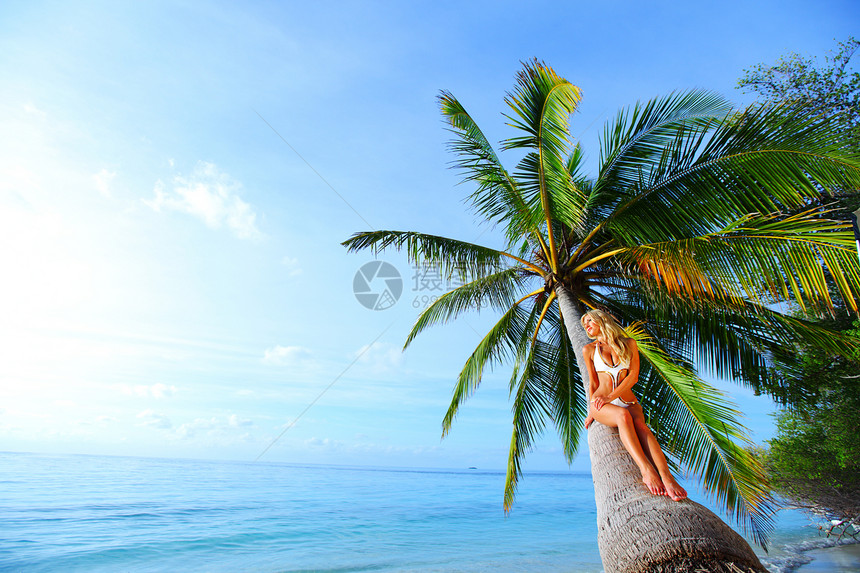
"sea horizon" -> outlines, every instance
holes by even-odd
[[[506,515],[502,508],[504,471],[491,469],[388,467],[94,455],[0,452],[0,478],[6,494],[0,505],[5,524],[0,539],[0,571],[158,571],[173,570],[204,571],[565,571],[600,572],[593,484],[589,471],[530,471],[521,486],[513,511]],[[780,513],[769,554],[756,550],[774,573],[788,573],[809,560],[807,552],[833,544],[813,531],[811,522],[798,512]]]
[[[178,456],[164,456],[144,454],[135,455],[111,453],[68,452],[52,451],[18,450],[0,450],[0,455],[9,454],[68,457],[96,457],[137,459],[146,460],[170,460],[196,462],[249,464],[265,464],[299,466],[340,468],[349,469],[389,470],[464,471],[480,471],[506,473],[505,468],[500,468],[473,466],[410,466],[366,464],[357,464],[299,461],[271,460],[255,460],[251,458],[235,458],[197,457],[184,455]],[[522,473],[529,474],[577,473],[591,475],[591,471],[572,469],[527,469]]]

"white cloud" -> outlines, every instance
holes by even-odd
[[[143,385],[136,385],[132,386],[127,384],[117,385],[120,391],[127,395],[143,397],[152,397],[158,399],[165,398],[171,396],[177,392],[176,386],[172,385],[169,386],[162,383],[156,383],[149,386]]]
[[[40,177],[37,172],[24,166],[18,165],[0,166],[0,190],[6,190],[10,192],[9,197],[18,198],[21,205],[25,205],[29,207],[29,203],[21,196],[20,192],[25,192],[39,189],[41,185]]]
[[[100,172],[92,176],[95,188],[106,198],[111,198],[111,184],[117,172],[110,172],[103,168]]]
[[[293,258],[287,256],[282,259],[281,263],[287,267],[290,276],[295,276],[299,275],[303,273],[303,269],[299,265],[299,259]]]
[[[46,119],[47,113],[42,110],[38,109],[34,104],[30,103],[23,104],[23,109],[26,114],[34,116],[42,120]]]
[[[335,451],[343,450],[346,446],[344,442],[327,438],[312,437],[312,438],[305,440],[305,446],[312,448],[316,448]]]
[[[152,397],[157,398],[163,398],[172,395],[177,391],[176,387],[172,385],[168,386],[162,383],[157,383],[147,388],[146,389]]]
[[[228,424],[232,427],[245,427],[253,425],[253,420],[239,418],[236,414],[232,414],[228,419]]]
[[[137,415],[137,418],[142,420],[140,425],[160,429],[168,429],[172,428],[172,423],[168,417],[162,414],[157,413],[150,409],[146,409]]]
[[[180,437],[189,438],[195,437],[199,430],[209,432],[218,428],[219,424],[216,418],[214,417],[209,419],[199,418],[195,419],[193,422],[185,423],[177,428],[176,432]]]
[[[294,365],[309,357],[311,354],[310,350],[300,346],[283,346],[277,345],[272,348],[267,349],[264,353],[263,362],[268,364],[283,365]]]
[[[400,366],[403,361],[403,353],[400,348],[387,343],[375,342],[370,345],[365,345],[353,354],[354,357],[358,357],[358,362],[367,366],[373,371],[379,373],[392,370]]]
[[[205,418],[199,418],[181,425],[176,430],[176,434],[182,438],[194,438],[201,434],[211,438],[217,438],[221,439],[236,436],[236,430],[240,428],[246,428],[254,425],[253,421],[241,418],[235,414],[223,419],[217,417]],[[247,437],[247,434],[243,434],[240,438]]]
[[[220,171],[214,163],[200,162],[189,178],[179,175],[174,178],[172,184],[167,186],[159,180],[156,184],[154,200],[143,202],[155,211],[170,210],[189,214],[202,220],[209,227],[213,229],[227,228],[240,239],[258,239],[263,236],[256,225],[256,214],[253,208],[238,195],[243,186],[227,174]]]

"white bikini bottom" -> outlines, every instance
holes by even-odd
[[[610,402],[610,404],[611,404],[625,408],[629,408],[631,406],[636,405],[637,401],[630,402],[626,402],[620,398],[617,398]]]

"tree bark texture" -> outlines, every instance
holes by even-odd
[[[595,421],[587,432],[597,508],[598,544],[605,573],[767,572],[746,540],[705,507],[688,499],[676,503],[667,497],[652,495],[642,481],[641,473],[620,440],[617,428],[605,426]],[[577,302],[565,287],[558,285],[556,291],[565,325],[573,346],[587,395],[589,374],[584,362],[583,347],[590,342],[580,322],[583,313]]]

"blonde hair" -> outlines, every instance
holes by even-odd
[[[628,347],[624,342],[626,338],[624,331],[612,315],[598,309],[587,311],[582,317],[581,321],[583,328],[585,325],[585,319],[589,317],[600,325],[600,331],[612,349],[617,355],[620,362],[627,362],[631,357],[631,353]],[[590,336],[588,338],[595,338]]]

